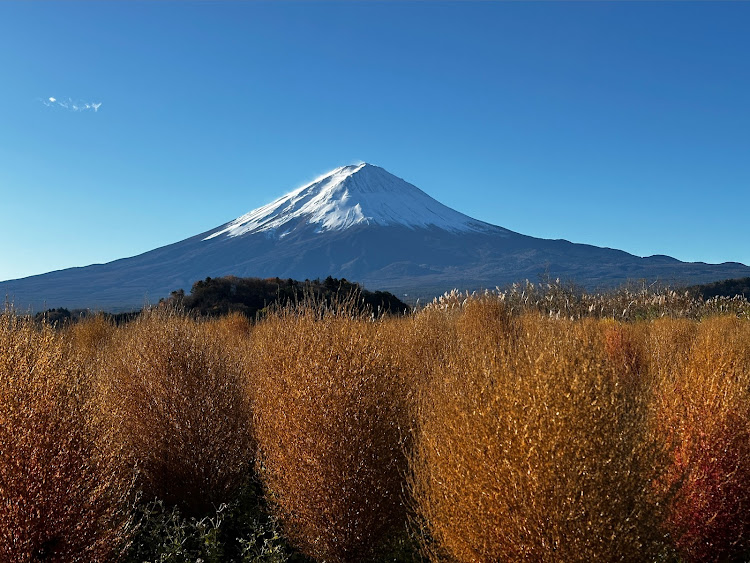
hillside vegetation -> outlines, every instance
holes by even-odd
[[[750,300],[750,277],[744,277],[746,278],[729,279],[701,285],[692,286],[688,289],[697,296],[704,299],[708,299],[716,297],[728,297],[741,296]]]
[[[357,312],[369,312],[377,316],[384,314],[406,314],[411,309],[393,294],[385,291],[368,291],[358,284],[344,279],[331,278],[300,281],[291,279],[267,278],[240,278],[233,276],[219,277],[196,281],[187,295],[182,289],[173,291],[167,299],[160,300],[159,306],[165,308],[178,308],[198,316],[218,317],[233,313],[239,313],[251,320],[264,316],[268,310],[288,306],[311,300],[320,303],[332,304],[338,302],[349,302]],[[95,314],[87,310],[69,310],[65,308],[55,308],[36,315],[35,320],[60,325],[81,320]],[[106,317],[119,325],[130,321],[139,316],[139,311],[113,314],[105,313]]]
[[[368,291],[356,283],[328,276],[323,282],[319,279],[300,281],[289,279],[270,278],[268,279],[227,277],[209,278],[194,283],[188,296],[181,291],[174,291],[165,304],[179,306],[203,316],[219,316],[234,312],[241,313],[251,319],[266,313],[269,307],[281,307],[309,300],[330,305],[336,302],[351,301],[355,309],[360,312],[367,310],[379,315],[386,313],[395,314],[408,312],[410,308],[391,293],[382,291]]]
[[[374,316],[359,309],[359,303],[306,299],[268,310],[256,324],[237,312],[221,317],[198,317],[170,307],[157,307],[120,327],[101,315],[56,330],[6,311],[0,318],[0,561],[461,561],[743,561],[750,555],[750,302],[740,298],[693,299],[690,295],[632,287],[613,295],[586,295],[554,285],[525,285],[480,295],[449,293],[409,316]]]

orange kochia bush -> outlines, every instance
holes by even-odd
[[[254,451],[251,429],[251,409],[245,386],[245,371],[241,348],[241,331],[234,331],[231,322],[200,322],[177,312],[158,310],[144,313],[139,319],[118,330],[109,343],[100,362],[97,381],[98,420],[106,430],[109,448],[121,458],[124,466],[138,470],[138,485],[147,497],[156,497],[193,515],[203,514],[230,500],[250,474]]]
[[[676,488],[676,495],[672,504],[668,528],[681,555],[687,561],[720,561],[745,559],[750,552],[750,321],[727,317],[707,319],[699,323],[684,321],[657,321],[651,327],[651,346],[653,366],[660,376],[660,392],[656,410],[660,434],[672,452],[673,463],[662,486]]]
[[[306,310],[288,311],[272,316],[261,323],[253,332],[252,377],[255,425],[260,457],[260,474],[276,512],[291,540],[307,555],[326,561],[361,561],[374,556],[386,543],[404,532],[406,512],[402,497],[406,460],[404,451],[407,384],[403,381],[383,331],[389,327],[388,323],[350,317],[344,312]]]
[[[31,321],[6,314],[0,316],[0,561],[109,561],[127,541],[127,503],[130,480],[118,472],[113,457],[97,448],[97,434],[88,417],[86,405],[82,402],[88,381],[71,349],[48,327],[36,328]]]
[[[428,538],[427,550],[434,559],[472,562],[505,560],[618,561],[653,560],[670,553],[662,526],[665,512],[653,484],[663,473],[667,457],[648,429],[651,383],[633,371],[640,369],[638,332],[607,337],[604,332],[618,327],[604,326],[595,320],[571,321],[545,318],[533,313],[511,316],[495,298],[469,299],[460,312],[444,311],[456,319],[446,338],[447,356],[432,368],[429,382],[422,387],[410,482],[417,511]]]

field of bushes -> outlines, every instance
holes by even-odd
[[[556,285],[525,285],[479,295],[450,293],[406,316],[371,316],[356,307],[356,295],[335,305],[306,301],[276,309],[255,323],[236,313],[213,319],[195,317],[170,307],[158,307],[119,327],[100,315],[61,327],[6,312],[0,316],[0,561],[161,561],[431,561],[462,562],[519,561],[750,561],[750,302],[741,298],[697,299],[668,290],[626,289],[607,295],[583,295]]]

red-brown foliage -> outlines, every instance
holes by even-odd
[[[652,330],[652,348],[660,363],[661,387],[658,428],[673,454],[673,464],[664,482],[665,486],[678,486],[678,491],[671,508],[668,526],[681,555],[687,561],[713,561],[744,560],[750,553],[750,322],[726,317],[706,320],[692,326],[673,323],[656,323]]]

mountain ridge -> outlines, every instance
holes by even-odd
[[[277,233],[285,224],[294,223],[297,228],[299,220],[316,226],[316,233],[346,229],[360,224],[385,226],[400,225],[412,228],[433,226],[451,231],[462,231],[507,230],[472,218],[442,204],[415,186],[377,166],[367,163],[361,163],[337,168],[309,183],[224,225],[203,240],[209,240],[224,235],[232,237],[261,232],[266,232],[281,239],[290,231]]]
[[[0,295],[7,296],[19,310],[41,310],[58,307],[126,310],[152,303],[180,288],[189,289],[197,280],[227,276],[293,279],[344,278],[362,283],[367,288],[428,297],[454,288],[467,289],[491,288],[544,275],[572,280],[589,289],[606,289],[634,279],[658,280],[675,285],[688,285],[750,276],[750,267],[737,263],[712,264],[683,262],[663,255],[641,258],[620,250],[528,236],[479,221],[439,203],[417,187],[376,166],[362,163],[334,170],[272,202],[213,229],[139,255],[102,264],[67,269],[0,283]]]

